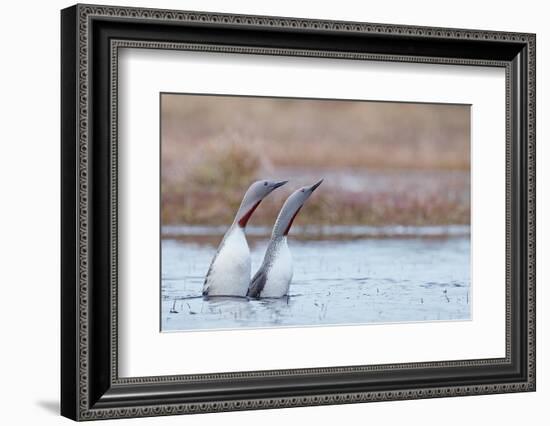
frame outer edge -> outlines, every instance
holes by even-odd
[[[76,214],[77,180],[76,166],[77,162],[76,139],[77,120],[76,107],[77,93],[76,88],[77,70],[77,7],[73,6],[62,10],[60,15],[61,21],[61,115],[61,178],[60,182],[61,188],[61,318],[61,399],[60,409],[61,414],[74,420],[78,419],[78,392],[79,384],[77,371],[79,362],[77,344],[79,336],[78,328],[77,277],[77,248],[76,235],[78,222]]]
[[[535,226],[534,162],[535,156],[535,38],[534,34],[392,25],[329,21],[295,18],[237,15],[89,5],[77,5],[62,12],[66,15],[71,8],[75,13],[76,48],[74,52],[76,85],[75,94],[78,110],[75,138],[78,151],[71,161],[76,161],[75,183],[77,199],[72,208],[76,216],[77,249],[72,253],[77,255],[77,287],[71,280],[76,296],[76,313],[72,318],[77,328],[74,338],[74,352],[78,357],[74,364],[76,403],[74,420],[86,420],[119,417],[133,417],[200,412],[214,412],[234,410],[272,408],[374,401],[440,397],[534,390],[535,382],[535,324],[534,320],[535,286],[534,232]],[[89,80],[88,51],[90,43],[88,22],[91,16],[118,18],[128,18],[152,21],[161,20],[182,22],[297,29],[313,29],[330,32],[347,32],[397,34],[423,38],[440,38],[514,42],[528,46],[528,121],[528,156],[527,165],[529,178],[527,191],[529,242],[527,250],[528,280],[525,284],[528,301],[528,379],[524,382],[511,382],[492,385],[452,386],[445,388],[435,388],[349,394],[334,394],[298,397],[286,397],[241,401],[225,401],[197,404],[165,404],[158,406],[127,407],[99,409],[89,408],[88,376],[89,372],[88,287],[88,239],[89,235],[88,206],[89,199],[88,150],[89,125],[88,118],[88,88]],[[66,142],[65,137],[62,141],[64,172],[69,164],[64,149]],[[66,271],[66,263],[70,259],[64,250],[62,270]],[[66,116],[68,109],[75,106],[62,104],[62,117]],[[63,204],[62,211],[71,212],[70,206]],[[62,392],[62,405],[67,402],[66,393]],[[63,292],[68,285],[67,280],[63,280]],[[71,343],[71,339],[63,339],[62,344]],[[62,189],[67,191],[67,183],[63,182]],[[67,123],[62,123],[63,130],[67,129]],[[62,370],[68,371],[64,364]]]
[[[528,101],[527,110],[528,132],[527,149],[528,153],[527,164],[528,172],[528,191],[527,195],[528,211],[528,218],[527,222],[528,232],[528,270],[527,274],[528,298],[528,310],[527,314],[528,320],[527,326],[528,330],[528,379],[532,391],[536,391],[536,34],[529,34],[528,38],[527,47],[528,73],[527,77],[528,83]]]
[[[89,73],[90,59],[89,51],[91,43],[89,35],[88,20],[89,13],[84,5],[77,3],[76,8],[77,56],[76,61],[76,107],[78,111],[78,117],[75,143],[77,147],[77,177],[78,181],[77,208],[76,212],[78,223],[77,231],[78,259],[77,281],[78,285],[77,293],[78,347],[77,379],[78,383],[76,390],[77,406],[77,421],[90,419],[90,401],[89,376],[90,372],[89,351],[90,336],[88,311],[90,307],[88,292],[89,288],[89,262],[90,258],[89,241],[90,226],[89,215],[91,192],[90,186],[89,159],[90,152],[89,141],[89,127],[90,111],[89,98],[91,81]]]

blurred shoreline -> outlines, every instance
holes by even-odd
[[[397,226],[393,225],[385,226],[346,226],[308,225],[302,226],[296,225],[291,231],[292,238],[301,241],[316,240],[330,241],[341,240],[375,239],[398,238],[405,239],[412,238],[433,239],[466,238],[470,236],[470,225],[420,226]],[[183,224],[162,226],[161,231],[161,239],[170,239],[186,241],[201,244],[217,244],[227,230],[227,226],[208,226]],[[251,242],[268,239],[272,231],[272,227],[248,225],[246,231],[247,237]]]

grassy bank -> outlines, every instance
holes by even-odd
[[[297,220],[302,224],[419,225],[468,224],[470,212],[469,183],[469,107],[389,103],[279,100],[221,97],[164,95],[162,101],[162,224],[183,223],[213,225],[230,223],[246,189],[253,180],[264,178],[290,178],[291,182],[268,197],[252,218],[254,224],[271,225],[280,207],[292,189],[324,177],[325,182],[309,201]]]

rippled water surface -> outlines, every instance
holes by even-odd
[[[173,331],[326,325],[449,320],[469,320],[471,310],[470,287],[470,239],[467,231],[460,232],[453,228],[438,235],[432,230],[414,232],[408,228],[391,232],[383,238],[357,232],[330,234],[330,239],[320,238],[301,240],[290,238],[289,243],[294,263],[294,276],[288,297],[280,300],[249,300],[245,298],[213,298],[206,300],[200,297],[205,274],[221,236],[200,232],[162,233],[162,259],[161,318],[163,331]],[[267,243],[266,238],[258,231],[249,241],[252,253],[253,274],[260,265]]]

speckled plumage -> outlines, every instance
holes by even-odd
[[[282,237],[277,237],[271,240],[269,245],[262,265],[251,281],[247,295],[254,298],[264,297],[265,298],[279,298],[287,295],[293,274],[292,256],[288,247],[286,235]]]
[[[273,228],[272,235],[261,266],[250,282],[246,296],[254,298],[281,298],[288,294],[293,275],[293,270],[292,257],[287,242],[287,236],[291,226],[298,213],[304,204],[314,191],[322,182],[322,180],[315,184],[307,187],[300,188],[288,197],[280,211]]]

